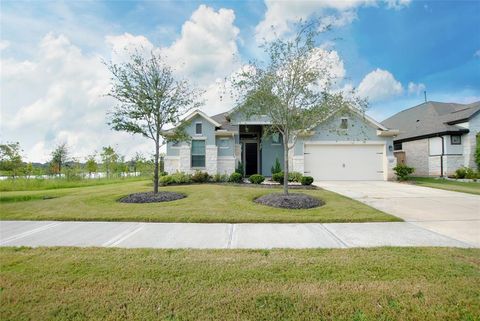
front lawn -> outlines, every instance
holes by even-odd
[[[147,191],[151,189],[147,181],[97,186],[39,191],[5,192],[0,195],[1,208],[0,219],[5,220],[72,220],[95,221],[140,221],[163,222],[361,222],[384,221],[400,221],[400,219],[377,210],[361,203],[326,190],[296,190],[291,192],[302,192],[324,200],[327,204],[322,207],[302,210],[291,210],[274,208],[254,203],[253,199],[268,193],[279,192],[280,189],[208,184],[161,187],[161,190],[172,191],[187,194],[186,198],[171,202],[140,204],[129,204],[117,202],[119,198],[132,193]]]
[[[453,191],[473,194],[480,195],[480,183],[476,182],[463,182],[444,179],[433,178],[421,177],[414,177],[409,179],[409,180],[413,182],[417,185]]]
[[[75,248],[0,248],[0,315],[3,320],[232,320],[477,320],[480,313],[480,249],[430,248],[396,248],[317,250],[178,250]]]

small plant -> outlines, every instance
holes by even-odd
[[[241,174],[241,175],[243,179],[244,171],[244,166],[242,162],[239,162],[236,169],[235,168],[235,173]]]
[[[455,172],[455,178],[459,179],[463,179],[465,178],[467,173],[467,169],[465,167],[462,167],[458,168]]]
[[[220,174],[218,173],[213,176],[213,181],[218,183],[227,182],[229,181],[229,176],[226,174]]]
[[[302,185],[308,186],[312,184],[314,180],[314,178],[310,176],[303,176],[300,181]]]
[[[173,180],[171,175],[164,175],[166,176],[161,176],[159,179],[160,184],[163,185],[169,185],[173,183]]]
[[[177,172],[175,173],[170,175],[172,178],[172,183],[179,184],[185,184],[190,183],[192,182],[191,175],[183,172]]]
[[[476,143],[475,158],[475,162],[477,166],[477,169],[480,173],[480,133],[477,133],[476,136]]]
[[[196,183],[205,183],[209,181],[211,177],[210,176],[207,172],[198,171],[198,170],[191,176],[191,180]]]
[[[281,184],[285,183],[284,182],[284,175],[283,171],[276,173],[272,175],[272,180]]]
[[[468,166],[466,169],[465,178],[470,179],[474,179],[476,178],[476,174],[474,170],[472,168],[468,168]]]
[[[409,176],[413,173],[414,173],[415,169],[404,164],[400,164],[393,168],[393,169],[398,180],[403,181],[407,180]]]
[[[261,184],[265,179],[266,178],[262,175],[258,174],[254,174],[249,177],[249,181],[254,184]]]
[[[235,172],[231,174],[229,178],[229,181],[233,183],[241,183],[243,180],[243,175],[237,172]]]
[[[276,158],[275,163],[271,168],[271,173],[272,175],[278,173],[282,171],[281,166],[281,165],[278,158]]]
[[[300,172],[289,172],[288,175],[288,181],[291,182],[301,182],[301,180],[303,176]]]

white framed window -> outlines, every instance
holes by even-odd
[[[272,145],[276,145],[281,144],[281,134],[277,132],[272,134]]]
[[[201,122],[197,122],[196,124],[195,122],[195,134],[197,135],[201,135],[202,133],[203,127],[202,129],[202,124]]]
[[[452,135],[450,136],[451,138],[451,145],[461,145],[461,135]]]
[[[191,167],[194,168],[204,168],[205,166],[205,140],[192,140],[191,151]]]
[[[220,138],[219,142],[218,145],[219,143],[219,148],[222,149],[228,149],[229,147],[229,138]]]
[[[340,125],[340,129],[348,129],[348,118],[344,117],[342,117],[341,120]]]

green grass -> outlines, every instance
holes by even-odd
[[[311,250],[180,250],[73,248],[0,248],[0,315],[3,320],[252,320],[480,320],[480,249],[430,248],[398,248]]]
[[[121,183],[145,180],[145,177],[127,177],[123,178],[110,178],[88,179],[71,180],[63,179],[29,179],[21,178],[0,180],[0,192],[9,191],[29,191],[40,190],[59,189],[81,187]]]
[[[5,220],[70,220],[93,221],[140,221],[163,222],[355,222],[378,221],[400,221],[400,219],[377,210],[361,203],[325,190],[302,190],[301,192],[320,198],[327,203],[322,207],[304,210],[291,210],[274,208],[254,203],[252,199],[268,193],[281,191],[278,189],[209,184],[162,187],[161,190],[172,191],[187,194],[186,198],[171,202],[140,204],[129,204],[117,202],[119,198],[132,193],[152,190],[147,181],[55,190],[54,194],[50,191],[5,192],[0,195],[1,206],[0,219]],[[48,195],[51,199],[42,199]],[[25,201],[29,196],[31,200]]]
[[[480,183],[476,182],[462,182],[443,179],[432,178],[420,177],[414,177],[409,180],[418,184],[416,185],[453,191],[473,194],[480,195]]]

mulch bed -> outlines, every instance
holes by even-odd
[[[287,195],[279,193],[272,193],[257,198],[253,201],[265,205],[279,208],[296,209],[305,209],[317,207],[321,206],[325,204],[325,202],[317,198],[304,194],[296,193],[292,193]]]
[[[174,192],[161,191],[156,194],[152,192],[139,193],[131,194],[118,200],[119,202],[128,203],[146,203],[161,202],[165,202],[172,201],[185,198],[186,195]]]

